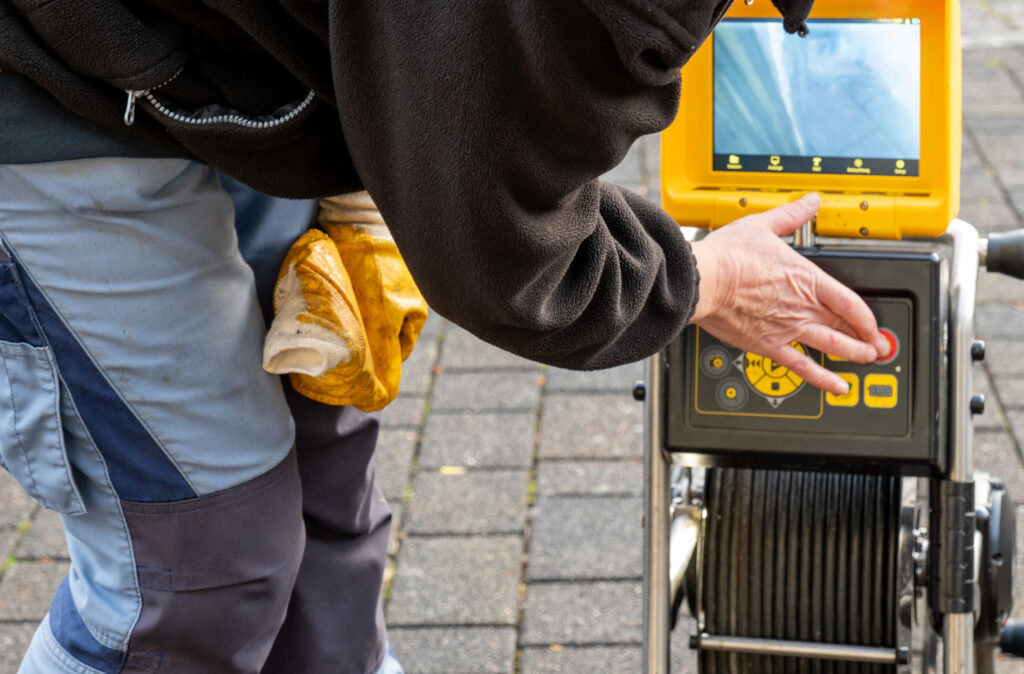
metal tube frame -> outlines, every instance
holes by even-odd
[[[658,353],[647,360],[647,387],[645,401],[645,500],[643,605],[644,609],[644,636],[643,671],[649,674],[669,674],[670,616],[669,540],[670,526],[670,487],[668,480],[671,458],[666,455],[663,440],[663,377],[662,355]],[[948,291],[949,307],[949,480],[967,482],[973,479],[973,430],[969,404],[972,388],[972,364],[970,348],[974,338],[974,316],[979,259],[984,253],[984,247],[975,229],[964,221],[954,220],[946,232],[954,248]],[[943,623],[943,671],[947,674],[975,674],[974,613],[946,614]],[[870,246],[876,242],[857,241],[855,245]],[[804,237],[798,237],[798,243],[804,243]]]
[[[656,353],[646,363],[645,430],[645,469],[644,572],[643,593],[645,646],[643,656],[644,671],[650,674],[669,674],[670,604],[669,554],[670,516],[669,462],[666,457],[662,435],[662,356]]]
[[[699,638],[700,648],[704,650],[761,655],[838,660],[879,664],[897,664],[901,657],[896,649],[850,645],[844,645],[810,642],[701,634]]]
[[[954,220],[947,231],[954,244],[949,291],[950,310],[949,413],[950,424],[948,478],[957,482],[969,482],[973,480],[973,427],[969,405],[972,389],[972,361],[970,350],[974,337],[974,319],[979,258],[979,238],[976,230],[963,221]],[[975,674],[974,613],[945,614],[943,628],[943,662],[945,674]]]

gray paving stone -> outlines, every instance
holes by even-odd
[[[444,333],[450,324],[448,321],[431,308],[428,312],[427,320],[420,334],[419,341],[437,341]]]
[[[402,544],[387,614],[389,625],[514,625],[517,617],[517,602],[523,540],[520,536],[456,537],[428,538],[409,536]]]
[[[1010,375],[1024,375],[1024,341],[1009,341],[995,338],[987,342],[986,353],[986,361],[991,372],[1003,377]]]
[[[526,674],[549,674],[558,673],[575,674],[579,672],[598,672],[612,674],[641,671],[642,651],[640,646],[575,646],[563,647],[559,643],[546,647],[532,647],[523,649],[521,673]],[[692,618],[681,616],[679,624],[670,636],[670,671],[674,674],[697,674],[696,654],[689,646],[689,636],[697,631]]]
[[[986,401],[985,410],[982,414],[973,416],[974,426],[977,431],[982,429],[1006,431],[1005,411],[1001,401],[1004,394],[1003,388],[994,386],[986,368],[975,368],[973,379],[973,394],[979,394],[984,396]]]
[[[640,152],[641,148],[635,143],[623,158],[621,162],[600,177],[601,180],[618,184],[625,182],[636,182],[640,174]]]
[[[6,526],[15,527],[29,519],[38,507],[35,502],[7,472],[0,469],[0,527]]]
[[[530,554],[527,570],[527,580],[610,579],[640,578],[642,574],[643,533],[642,528],[642,498],[577,497],[569,499],[561,498],[543,498],[538,500],[533,509],[531,531]]]
[[[534,583],[527,586],[520,642],[522,646],[547,646],[553,643],[564,645],[600,644],[604,645],[623,644],[632,645],[642,643],[642,590],[640,582],[627,581],[621,582],[567,583]]]
[[[487,467],[529,468],[532,464],[533,441],[536,425],[536,414],[532,411],[492,414],[430,414],[425,426],[419,458],[420,468],[437,468],[444,465]]]
[[[996,656],[994,670],[996,674],[1024,674],[1024,660],[1000,654]]]
[[[986,163],[981,160],[971,143],[963,143],[961,157],[961,174],[973,170],[985,169]]]
[[[1011,94],[1006,96],[998,97],[975,97],[968,99],[964,99],[963,104],[965,116],[972,121],[995,119],[1014,119],[1019,117],[1022,106],[1021,100]]]
[[[1024,447],[1024,410],[1007,410],[1006,415],[1010,425],[1010,429],[1017,443],[1018,447]]]
[[[1003,120],[1003,124],[991,124],[986,128],[976,129],[975,134],[985,156],[990,162],[997,163],[1002,161],[1019,159],[1024,148],[1024,135],[1018,131],[1019,127],[1014,127],[1011,120]],[[1021,93],[1014,92],[1015,96],[1020,100]]]
[[[1024,188],[1020,187],[1013,187],[1008,189],[1008,194],[1010,201],[1012,207],[1018,216],[1018,218],[1024,217]]]
[[[1006,340],[1021,339],[1024,325],[1024,305],[1014,306],[1003,304],[987,304],[976,307],[976,331],[979,338],[986,340],[987,344],[986,353],[986,362],[991,370],[994,361],[990,358],[1003,348],[1000,343]]]
[[[426,401],[425,397],[409,395],[398,395],[381,413],[382,426],[386,428],[418,428],[422,419]]]
[[[41,619],[48,611],[50,602],[55,591],[67,573],[69,563],[62,562],[17,562],[8,569],[0,583],[0,616],[9,621],[28,621]]]
[[[990,67],[1002,65],[988,60],[985,68],[973,67],[969,68],[970,76],[964,79],[963,85],[965,116],[972,125],[979,125],[982,131],[985,127],[977,124],[985,118],[986,105],[996,102],[1022,102],[1021,94],[1015,85],[1011,72],[1003,67]]]
[[[514,627],[474,627],[448,627],[444,628],[401,628],[389,629],[389,638],[406,674],[506,674],[514,670],[516,653],[516,633]]]
[[[1024,466],[1011,437],[1006,432],[981,431],[974,434],[974,466],[976,471],[983,471],[999,479],[1007,488],[1014,502],[1024,504]]]
[[[982,232],[1003,231],[1017,227],[1017,218],[1010,206],[1003,201],[987,204],[965,204],[961,206],[959,217],[975,227]]]
[[[379,435],[374,457],[376,472],[376,481],[388,499],[403,500],[416,444],[417,432],[409,429],[393,429],[383,428]]]
[[[462,328],[452,325],[446,332],[440,362],[441,366],[447,370],[456,369],[510,369],[539,370],[541,366],[537,363],[510,353],[481,340]]]
[[[436,335],[426,335],[422,334],[412,352],[402,365],[402,372],[399,391],[400,395],[424,396],[428,392],[431,379],[433,375],[433,368],[437,361],[439,346]]]
[[[27,649],[37,626],[37,622],[27,622],[23,623],[0,624],[0,671],[9,674],[14,674],[17,670],[24,653]]]
[[[993,173],[980,168],[963,171],[961,178],[961,197],[962,203],[973,202],[979,199],[986,199],[990,201],[999,201],[1003,197]]]
[[[1024,186],[1024,161],[1018,161],[1016,162],[1002,162],[998,167],[997,175],[1001,183],[1008,188],[1020,187]]]
[[[0,529],[0,564],[2,564],[13,554],[15,546],[21,537],[21,534],[13,528]]]
[[[1004,412],[999,400],[1005,393],[1001,386],[998,390],[992,385],[992,380],[987,368],[975,368],[972,386],[972,392],[985,396],[985,412],[974,417],[974,428],[994,428],[1003,429],[1007,426],[1003,418]],[[1001,380],[1007,382],[1006,377]]]
[[[676,628],[672,632],[670,636],[671,643],[670,648],[670,671],[674,674],[697,674],[697,665],[696,652],[689,648],[689,636],[697,633],[696,622],[684,609],[680,616]]]
[[[635,381],[644,378],[644,365],[643,361],[617,367],[594,371],[579,371],[551,368],[546,372],[546,393],[560,392],[597,391],[618,393],[624,395],[631,395],[632,388]]]
[[[18,547],[16,553],[17,559],[67,559],[68,557],[63,527],[59,515],[49,510],[40,509],[33,521],[31,529],[27,532]]]
[[[1024,280],[1015,279],[1001,274],[989,273],[981,273],[978,279],[977,300],[980,304],[1003,303],[1020,306],[1024,304]]]
[[[1016,376],[1000,376],[996,374],[994,388],[998,393],[998,397],[1003,409],[1020,409],[1024,408],[1024,377]],[[991,395],[986,395],[986,399],[990,402]],[[988,415],[988,404],[986,407],[985,417]]]
[[[539,387],[541,375],[538,369],[538,373],[528,372],[463,373],[445,371],[435,379],[431,412],[454,411],[471,411],[477,413],[489,411],[533,411],[539,402]]]
[[[539,462],[537,476],[537,494],[541,497],[579,495],[638,494],[643,493],[643,464],[639,459],[598,461],[560,461],[544,460]]]
[[[539,457],[546,458],[642,457],[643,417],[643,406],[627,395],[568,395],[560,394],[546,397],[542,415],[539,445]]]
[[[979,69],[998,69],[1009,68],[1017,70],[1024,69],[1024,54],[1018,49],[1012,48],[969,48],[963,51],[964,72],[969,74],[973,77]],[[968,11],[963,12],[965,16],[971,16],[971,6],[978,3],[972,2],[966,2],[961,5]],[[995,4],[985,0],[981,0],[986,4]],[[1009,0],[1014,4],[1020,0]]]
[[[596,646],[592,647],[563,647],[555,645],[544,648],[528,648],[523,650],[521,665],[521,674],[577,674],[581,672],[608,674],[619,674],[627,672],[640,672],[642,668],[642,651],[640,647],[623,646],[615,647]]]
[[[525,528],[529,475],[527,470],[513,471],[473,471],[463,474],[448,474],[419,471],[414,480],[407,531],[412,534],[521,533]]]

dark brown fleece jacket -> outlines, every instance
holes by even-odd
[[[679,102],[680,69],[706,37],[732,0],[217,0],[0,0],[0,64],[35,79],[74,112],[124,133],[186,151],[267,193],[293,197],[326,195],[366,187],[379,206],[423,294],[437,311],[493,344],[535,360],[571,368],[606,367],[642,358],[665,346],[687,322],[696,304],[698,278],[692,256],[675,223],[660,209],[632,192],[595,180],[621,160],[636,137],[662,130],[674,117]],[[780,2],[790,28],[797,30],[809,11],[810,1]],[[136,123],[126,128],[121,120],[131,91],[137,96]],[[299,103],[311,89],[313,102]]]

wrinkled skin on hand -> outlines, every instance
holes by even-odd
[[[848,390],[848,383],[792,347],[789,343],[796,341],[834,356],[861,363],[870,362],[888,353],[888,344],[878,331],[875,317],[858,295],[835,280],[779,239],[792,233],[816,213],[820,205],[820,196],[811,193],[797,201],[766,212],[748,216],[717,230],[692,245],[700,277],[700,297],[692,322],[716,337],[739,348],[763,355],[790,369],[812,385],[840,395]]]

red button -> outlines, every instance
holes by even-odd
[[[888,341],[890,348],[888,355],[883,357],[879,357],[876,361],[877,363],[884,364],[888,363],[894,360],[898,354],[899,350],[899,340],[894,332],[887,328],[880,328],[879,331],[882,336]]]

